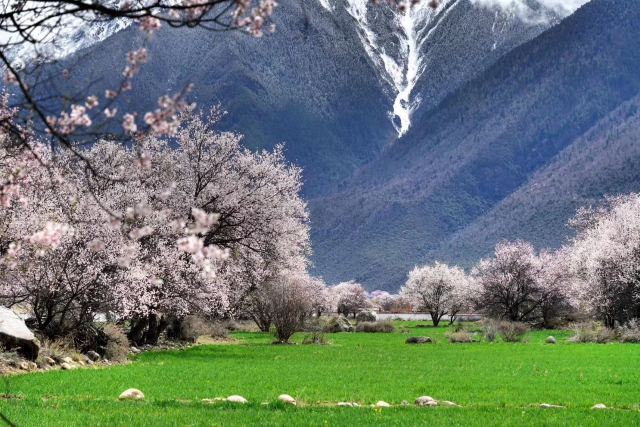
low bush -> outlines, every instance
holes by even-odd
[[[619,332],[619,336],[620,342],[627,343],[640,343],[640,322],[634,319],[625,325],[620,328]]]
[[[392,321],[386,320],[387,321],[373,322],[361,322],[357,324],[356,328],[356,332],[377,333],[391,333],[395,331],[395,327]]]
[[[40,366],[46,366],[45,359],[50,358],[57,362],[61,362],[64,357],[68,357],[73,350],[73,345],[67,340],[58,339],[56,340],[50,340],[45,338],[41,342],[40,349],[36,363]]]
[[[503,341],[508,342],[522,342],[524,339],[529,329],[528,325],[520,322],[500,321],[497,325],[497,330],[499,334]]]
[[[597,322],[588,322],[574,325],[574,335],[568,340],[575,343],[607,343],[613,341],[615,338],[615,331],[607,328]]]
[[[322,332],[316,331],[317,332],[312,332],[304,336],[303,341],[302,343],[306,345],[326,345],[330,343]]]
[[[483,335],[484,339],[488,342],[494,342],[498,335],[498,329],[497,322],[493,320],[487,320],[482,323]]]
[[[474,335],[466,330],[458,330],[460,331],[451,332],[446,335],[450,343],[470,343],[474,342]]]
[[[114,361],[121,362],[126,360],[128,355],[130,346],[128,338],[122,327],[114,324],[106,324],[103,329],[104,332],[107,338],[107,342],[105,346],[104,357],[109,360]]]

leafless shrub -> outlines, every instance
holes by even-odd
[[[640,323],[637,319],[633,319],[625,325],[621,327],[619,331],[620,341],[624,343],[640,343]]]
[[[395,332],[395,327],[392,321],[386,320],[385,321],[373,322],[359,322],[356,326],[356,332],[377,333],[390,333]]]
[[[484,339],[488,342],[495,342],[498,335],[498,329],[497,322],[490,319],[482,322],[483,332]]]
[[[502,321],[497,323],[497,328],[498,332],[502,339],[506,342],[522,342],[524,339],[529,329],[528,325],[520,322]]]
[[[574,326],[574,335],[568,340],[575,343],[608,343],[615,339],[615,331],[606,327],[600,323],[596,322],[588,322],[586,323],[579,323]]]
[[[106,324],[104,327],[104,332],[107,338],[107,342],[105,349],[104,357],[109,360],[121,362],[126,360],[129,352],[129,341],[125,332],[120,326],[112,324]]]
[[[317,345],[325,345],[329,344],[329,343],[326,337],[323,332],[317,331],[316,332],[312,332],[304,336],[303,341],[302,343],[306,345],[314,344]]]
[[[455,332],[451,332],[446,335],[450,343],[470,343],[474,342],[474,335],[466,330],[462,330]]]

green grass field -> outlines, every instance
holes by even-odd
[[[0,402],[1,414],[19,426],[116,425],[334,425],[460,425],[464,426],[523,425],[640,425],[640,346],[631,344],[575,344],[566,342],[568,332],[537,331],[529,334],[527,343],[491,343],[449,344],[444,336],[446,328],[417,329],[405,321],[412,334],[328,334],[332,344],[325,346],[310,345],[276,346],[269,335],[254,333],[237,333],[238,343],[200,346],[180,351],[141,354],[129,365],[109,368],[27,374],[5,378],[5,396]],[[420,394],[457,402],[462,408],[431,408],[401,407],[403,399],[412,403]],[[240,393],[252,403],[243,406],[230,404],[206,405],[200,399]],[[140,388],[146,395],[145,402],[121,402],[116,399],[125,388]],[[436,343],[412,347],[403,342],[410,335],[430,335]],[[290,394],[300,402],[298,407],[287,407],[275,402],[280,393]],[[377,411],[367,406],[382,399],[398,407]],[[355,401],[363,404],[362,408],[337,408],[330,405],[339,401]],[[536,406],[543,402],[566,406],[566,409],[541,409]],[[558,345],[544,345],[544,339],[549,333],[557,337]],[[612,409],[597,411],[589,409],[596,403],[603,403]]]

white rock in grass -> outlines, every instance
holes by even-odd
[[[145,396],[144,395],[140,390],[134,388],[130,388],[121,393],[119,397],[119,400],[144,400]]]
[[[384,401],[379,401],[373,406],[376,408],[390,408],[391,406],[390,404]]]
[[[590,409],[598,410],[607,409],[606,405],[601,403],[595,405]]]
[[[336,405],[336,406],[341,407],[353,407],[355,406],[354,403],[350,402],[338,402]]]
[[[278,396],[278,400],[282,402],[287,404],[296,405],[297,403],[295,399],[291,396],[287,394],[282,394]]]
[[[540,408],[547,409],[558,409],[565,408],[565,406],[551,404],[545,403],[543,403],[539,405]]]
[[[64,362],[59,366],[64,370],[70,370],[75,369],[75,365],[74,365],[70,363]]]
[[[416,397],[415,404],[418,406],[436,406],[439,404],[436,400],[429,396],[421,396],[417,398]]]
[[[556,344],[556,340],[555,337],[551,336],[550,336],[545,339],[545,343],[550,344]]]
[[[454,402],[450,401],[442,400],[444,401],[437,401],[437,404],[441,406],[456,407],[461,407],[460,405]]]
[[[248,403],[248,400],[243,397],[239,395],[231,395],[226,398],[226,401],[231,403],[235,403],[244,404]]]

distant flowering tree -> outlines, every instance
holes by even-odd
[[[360,311],[370,307],[367,293],[364,287],[360,284],[354,281],[349,281],[340,283],[329,288],[329,292],[332,311],[348,316],[351,314],[355,316]]]
[[[477,287],[474,300],[476,307],[491,316],[514,321],[531,321],[549,325],[550,321],[561,311],[569,308],[571,301],[569,289],[571,281],[566,262],[566,253],[562,250],[555,253],[543,251],[539,256],[530,243],[519,241],[514,242],[502,242],[497,245],[493,257],[480,261],[471,273]]]
[[[471,273],[479,286],[479,292],[476,299],[476,306],[491,316],[502,318],[513,321],[522,321],[531,319],[539,307],[540,303],[536,278],[540,272],[541,268],[532,245],[521,241],[515,242],[503,242],[496,245],[494,257],[480,261]]]
[[[640,195],[634,193],[627,195],[610,198],[599,209],[581,209],[571,223],[576,228],[577,234],[569,249],[570,265],[575,276],[574,294],[578,303],[602,320],[609,328],[640,317]]]
[[[419,310],[428,312],[432,319],[434,326],[438,326],[443,316],[448,315],[453,323],[458,313],[468,304],[469,279],[463,270],[456,266],[450,266],[437,262],[431,265],[416,267],[410,272],[406,284],[400,289],[400,294],[412,303]]]

